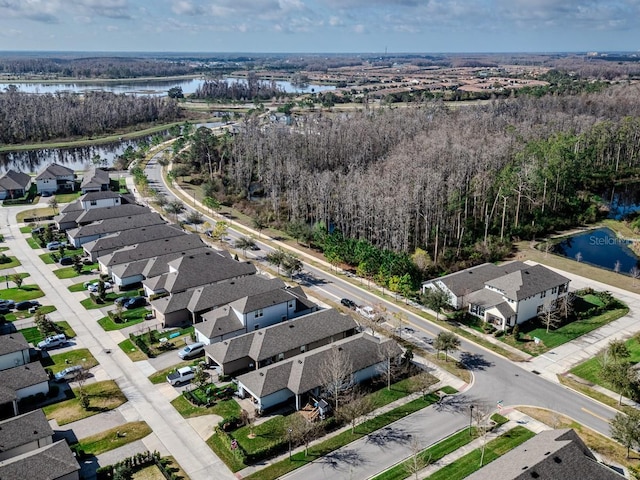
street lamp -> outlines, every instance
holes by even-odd
[[[474,405],[470,405],[470,413],[469,430],[469,434],[471,437],[472,433],[472,425],[473,413]]]
[[[289,452],[289,459],[290,461],[292,457],[291,446],[291,440],[292,428],[288,428],[288,434]]]

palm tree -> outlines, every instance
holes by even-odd
[[[203,214],[198,211],[193,210],[188,213],[188,214],[186,218],[186,221],[191,224],[195,226],[196,233],[198,230],[198,225],[202,224],[204,221]]]
[[[281,248],[271,252],[266,255],[266,261],[272,265],[277,266],[278,270],[278,273],[280,273],[280,269],[285,261],[287,254]]]
[[[185,210],[185,206],[180,200],[174,200],[167,203],[164,207],[165,211],[169,214],[174,215],[174,223],[177,223],[177,219],[179,214]]]
[[[243,251],[243,255],[246,259],[246,250],[254,248],[256,245],[256,243],[254,239],[249,237],[240,237],[239,239],[235,241],[234,246],[234,247],[242,250]]]

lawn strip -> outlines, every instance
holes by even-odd
[[[130,422],[82,439],[77,444],[73,446],[75,450],[81,450],[87,455],[99,455],[106,452],[143,438],[153,432],[144,420],[135,422]]]
[[[113,380],[103,381],[84,385],[85,391],[89,397],[90,401],[88,409],[84,409],[81,405],[78,392],[78,388],[73,389],[74,398],[44,407],[43,410],[49,420],[56,418],[58,425],[64,425],[85,418],[107,411],[114,409],[128,401]]]

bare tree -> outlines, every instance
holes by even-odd
[[[630,270],[630,275],[633,279],[632,286],[635,287],[637,286],[637,281],[640,277],[640,268],[636,265],[637,266],[633,266]]]
[[[389,390],[392,382],[399,372],[401,368],[399,360],[399,355],[401,352],[400,348],[394,340],[390,340],[381,341],[378,347],[381,357],[385,359],[378,368],[378,372],[386,378],[387,390]]]
[[[558,307],[556,300],[550,297],[550,298],[545,299],[543,305],[539,307],[538,317],[541,321],[546,327],[546,332],[548,333],[551,327],[556,328],[560,324],[562,319]]]
[[[320,435],[322,431],[322,424],[317,422],[307,420],[303,415],[298,412],[289,416],[289,426],[287,427],[291,429],[292,440],[296,443],[301,443],[305,445],[305,456],[308,456],[309,443]]]
[[[471,410],[473,423],[475,423],[477,434],[481,437],[482,441],[480,464],[480,468],[483,466],[486,443],[487,443],[487,434],[491,431],[492,427],[490,418],[493,411],[493,407],[490,403],[481,401],[473,405],[474,408]]]
[[[411,379],[412,384],[415,389],[422,394],[423,398],[428,394],[431,389],[431,387],[439,382],[438,378],[432,375],[427,372],[423,371],[416,375]]]
[[[409,446],[410,446],[411,455],[404,465],[406,471],[409,476],[413,476],[415,480],[419,480],[419,472],[429,465],[431,464],[431,455],[426,459],[422,453],[424,449],[422,446],[418,437],[415,434],[411,439]]]
[[[322,363],[318,373],[320,381],[325,391],[332,401],[334,409],[337,413],[341,405],[341,400],[344,396],[349,394],[355,383],[353,375],[353,364],[346,351],[334,344],[329,351]]]
[[[353,434],[358,423],[364,421],[366,415],[371,412],[373,408],[373,404],[370,398],[366,395],[359,388],[354,388],[347,397],[344,398],[343,402],[338,414],[339,417],[351,425],[351,433]]]

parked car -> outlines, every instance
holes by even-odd
[[[37,344],[37,347],[43,350],[47,350],[53,348],[59,347],[67,343],[67,339],[65,334],[58,334],[47,337],[43,340]]]
[[[122,296],[115,299],[114,302],[115,305],[123,305],[131,299],[131,297]]]
[[[27,301],[18,302],[15,306],[16,310],[27,310],[33,307],[38,307],[42,305],[37,301],[35,300],[25,300]]]
[[[31,233],[35,235],[38,234],[44,233],[46,229],[42,226],[38,227],[37,227],[31,230]]]
[[[370,306],[366,306],[362,307],[357,307],[355,311],[364,317],[370,319],[374,319],[375,317],[375,310]]]
[[[96,283],[91,283],[87,286],[87,290],[90,292],[95,293],[98,291],[99,282],[94,282]],[[113,284],[108,281],[104,281],[104,286],[105,290],[113,288]]]
[[[10,309],[16,308],[15,307],[15,302],[14,300],[10,300],[0,299],[0,307],[4,307]]]
[[[183,360],[192,358],[204,353],[204,344],[201,342],[196,342],[186,346],[178,352],[178,356]]]
[[[137,308],[143,306],[145,306],[147,302],[145,297],[139,296],[135,297],[133,297],[123,304],[124,308],[127,309],[132,309]]]
[[[5,305],[0,305],[0,315],[4,315],[9,314],[12,310],[8,307]]]
[[[62,246],[66,247],[67,246],[67,242],[53,241],[48,243],[47,242],[46,247],[47,249],[53,251],[53,250],[57,250]]]
[[[83,368],[79,365],[74,365],[76,366],[71,366],[66,368],[59,372],[54,375],[54,379],[58,382],[74,380],[82,373]]]
[[[341,301],[340,301],[342,305],[348,308],[355,310],[358,306],[353,300],[346,298],[342,298]]]
[[[43,196],[41,197],[48,197],[52,196],[52,192],[50,191],[43,191],[41,195]]]
[[[74,263],[74,259],[71,257],[62,257],[59,261],[60,265],[67,266],[73,265]]]
[[[177,386],[181,384],[186,383],[193,379],[195,375],[195,370],[191,367],[188,366],[177,369],[175,372],[169,374],[166,378],[169,383],[173,386]]]

